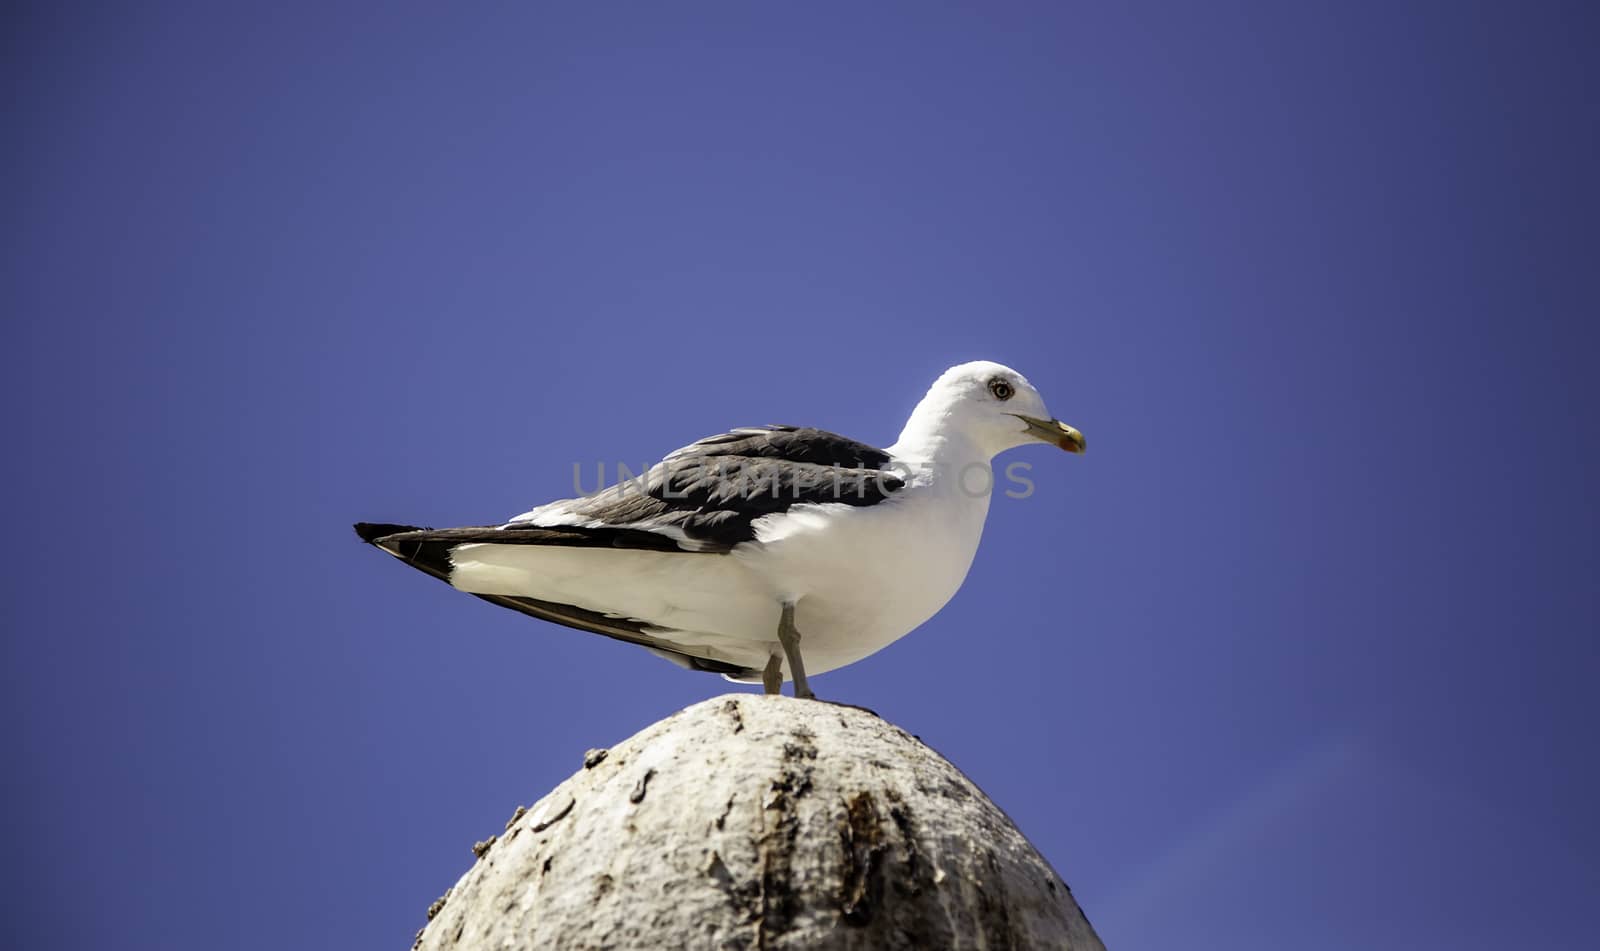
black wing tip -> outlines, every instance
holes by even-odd
[[[388,523],[379,523],[357,522],[353,527],[360,540],[366,543],[375,544],[383,538],[392,535],[420,530],[417,526]]]

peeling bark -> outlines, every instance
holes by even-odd
[[[994,804],[952,765],[916,739],[865,710],[779,696],[737,694],[699,703],[604,751],[590,751],[581,770],[474,849],[480,859],[433,908],[417,943],[419,948],[811,949],[1104,949],[1063,881]]]

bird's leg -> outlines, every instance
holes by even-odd
[[[783,602],[778,632],[778,637],[787,659],[794,684],[794,695],[798,698],[814,699],[814,695],[808,686],[799,647],[800,633],[794,625],[794,602]]]
[[[765,695],[781,695],[782,675],[780,657],[775,653],[770,656],[763,672],[762,679]]]

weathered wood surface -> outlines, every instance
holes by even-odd
[[[417,944],[424,949],[941,949],[1103,949],[1064,882],[995,805],[952,764],[902,730],[863,710],[787,697],[736,693],[691,706],[605,751],[591,751],[580,770],[525,812],[520,808],[501,834],[475,848],[480,858],[433,909]]]

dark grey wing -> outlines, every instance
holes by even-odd
[[[704,438],[672,453],[666,458],[729,456],[782,459],[788,462],[880,470],[890,463],[891,456],[885,451],[834,433],[814,428],[779,425],[747,427]]]
[[[738,429],[703,439],[676,451],[638,478],[626,480],[587,497],[551,503],[517,517],[503,527],[508,530],[533,528],[590,533],[621,547],[656,547],[667,542],[686,552],[726,552],[739,543],[755,540],[755,520],[803,504],[875,505],[887,499],[904,486],[904,474],[893,470],[888,452],[823,430],[789,426]]]
[[[438,579],[450,582],[453,551],[460,546],[481,544],[636,549],[662,552],[670,556],[713,557],[755,537],[754,521],[800,504],[836,503],[862,507],[883,502],[904,486],[904,474],[893,471],[888,452],[817,429],[773,426],[738,430],[701,440],[673,453],[636,480],[625,481],[588,497],[549,503],[503,525],[432,530],[397,524],[357,523],[356,532],[364,540]],[[576,606],[527,597],[474,594],[487,601],[541,619],[639,645],[686,668],[749,678],[760,672],[692,654],[649,632],[659,629],[630,618],[615,617]]]

